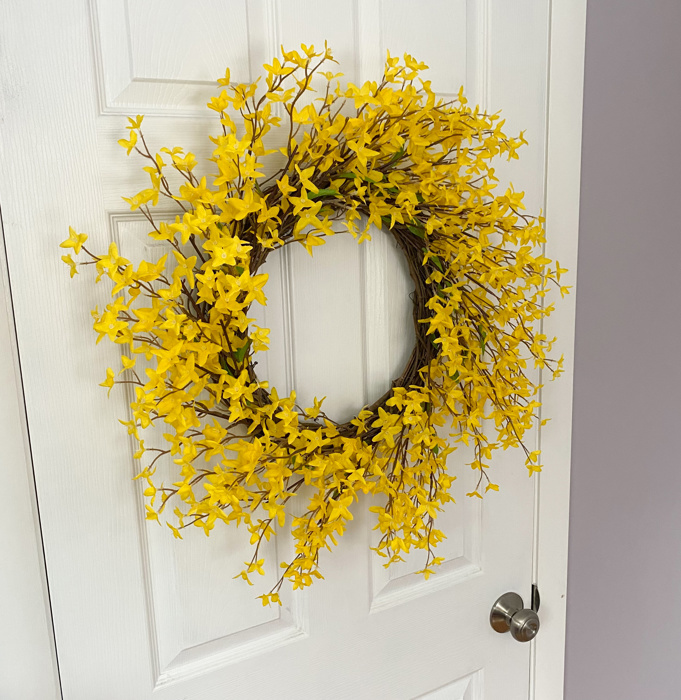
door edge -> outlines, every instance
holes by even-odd
[[[0,539],[0,559],[3,563],[3,574],[0,578],[0,618],[3,622],[0,646],[0,696],[42,700],[62,698],[37,496],[35,486],[14,317],[1,207],[0,208],[0,356],[4,360],[0,368],[3,390],[0,394],[0,442],[3,446],[2,460],[6,466],[3,470],[4,503],[0,513],[0,525],[3,535]]]
[[[571,287],[570,294],[559,302],[556,310],[544,323],[543,331],[550,338],[557,335],[556,355],[565,354],[565,372],[557,381],[542,409],[551,420],[541,431],[541,445],[544,468],[537,481],[535,509],[536,529],[533,582],[538,585],[542,597],[541,632],[532,643],[530,673],[530,700],[562,700],[564,693],[565,641],[567,597],[569,501],[571,452],[575,320],[575,288],[577,273],[584,70],[587,0],[549,0],[549,20],[545,206],[547,238],[546,255],[568,269],[564,284]]]

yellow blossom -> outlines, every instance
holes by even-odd
[[[70,269],[70,277],[72,278],[78,273],[76,264],[72,259],[71,255],[61,256],[62,261],[68,265]]]
[[[109,395],[112,388],[115,382],[114,380],[115,376],[114,372],[111,368],[107,368],[106,373],[106,379],[98,385],[108,388],[107,396]]]
[[[76,255],[80,253],[83,244],[88,238],[87,234],[79,234],[71,227],[69,227],[69,238],[59,244],[61,248],[73,248]]]

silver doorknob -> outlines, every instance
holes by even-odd
[[[510,631],[513,638],[520,642],[529,642],[537,635],[540,625],[539,617],[535,610],[525,608],[521,596],[511,591],[501,596],[493,605],[490,615],[490,623],[493,629],[500,633],[505,633]]]

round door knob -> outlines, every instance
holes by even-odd
[[[515,614],[511,619],[510,630],[512,636],[519,642],[530,642],[538,633],[540,624],[538,614],[534,611],[530,609],[522,609]]]
[[[490,614],[490,623],[493,629],[500,633],[505,633],[510,631],[513,638],[520,642],[529,642],[537,635],[540,625],[538,614],[534,610],[524,608],[523,600],[518,594],[510,592],[503,595],[495,602]]]

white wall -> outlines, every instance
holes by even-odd
[[[681,696],[681,467],[679,443],[681,434],[681,87],[681,0],[589,0],[588,5],[577,314],[568,612],[566,700],[678,700]]]

